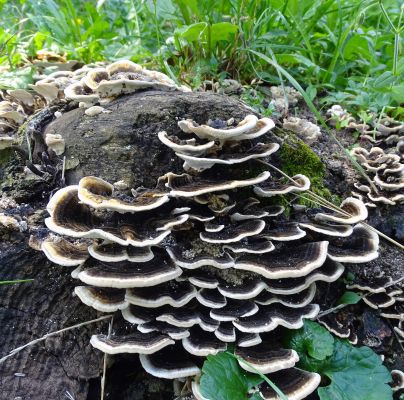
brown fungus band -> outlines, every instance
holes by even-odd
[[[367,217],[366,208],[360,200],[349,198],[342,203],[343,214],[322,211],[294,222],[284,216],[284,206],[266,204],[266,197],[308,190],[310,180],[304,175],[293,176],[293,183],[272,176],[268,171],[244,174],[253,158],[266,158],[280,147],[275,143],[253,143],[274,127],[271,120],[249,115],[235,126],[229,121],[211,121],[205,126],[190,120],[180,121],[178,131],[174,136],[161,131],[158,138],[183,160],[186,173],[179,175],[169,172],[160,178],[155,189],[133,190],[133,196],[116,195],[113,186],[99,178],[86,176],[76,185],[60,189],[49,201],[46,225],[52,232],[67,237],[57,239],[52,235],[41,246],[49,259],[61,265],[78,267],[72,275],[81,282],[74,293],[87,305],[104,312],[120,311],[129,327],[125,334],[95,335],[90,339],[93,346],[108,354],[137,353],[145,370],[155,376],[170,379],[199,375],[203,357],[226,350],[229,344],[235,344],[236,354],[266,375],[291,398],[298,400],[307,397],[320,383],[319,375],[294,368],[299,359],[295,351],[277,346],[279,327],[297,329],[302,327],[305,318],[316,318],[320,307],[312,302],[316,293],[316,282],[334,282],[345,270],[340,262],[356,263],[365,262],[377,257],[378,237],[359,224]],[[108,72],[94,70],[88,86],[98,87]],[[264,399],[276,399],[276,394],[264,384],[259,388]],[[195,395],[200,398],[198,383],[193,384]],[[241,368],[251,369],[241,362]]]

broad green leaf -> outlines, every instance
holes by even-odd
[[[219,22],[221,23],[216,23],[214,24],[210,27],[211,31],[210,36],[211,34],[211,42],[212,44],[219,41],[225,40],[229,40],[232,36],[234,34],[237,32],[238,28],[237,26],[231,23],[227,22]]]
[[[213,356],[208,356],[202,368],[202,375],[200,383],[202,395],[208,399],[213,400],[246,400],[248,390],[252,387],[257,385],[264,380],[257,375],[251,374],[243,370],[239,365],[235,358],[230,354],[224,352]]]
[[[387,88],[387,87],[395,82],[396,78],[390,71],[386,71],[379,76],[375,79],[374,79],[372,83],[372,87],[376,89],[380,89]]]
[[[24,89],[28,87],[28,85],[33,83],[33,74],[34,72],[32,68],[28,67],[26,68],[18,69],[5,72],[0,75],[0,89],[15,89],[20,88]]]
[[[391,93],[394,100],[399,104],[404,103],[404,84],[401,85],[393,86],[391,90]]]
[[[309,59],[299,54],[278,54],[277,57],[277,61],[281,64],[285,64],[287,63],[293,65],[298,64],[296,65],[301,64],[307,67],[316,67],[316,65]]]
[[[391,94],[391,90],[388,91],[390,92],[382,93],[378,93],[374,100],[375,103],[380,107],[387,107],[391,104],[392,98]]]
[[[362,35],[356,34],[350,38],[346,44],[343,53],[344,57],[349,60],[355,59],[359,56],[366,58],[370,58],[369,44],[367,39]]]
[[[331,378],[331,384],[325,387],[321,387],[317,390],[321,400],[392,400],[392,391],[390,387],[387,383],[391,380],[391,376],[387,368],[383,366],[380,356],[367,347],[356,348],[349,344],[349,342],[338,340],[335,345],[335,350],[333,355],[323,362],[318,372]]]
[[[317,94],[317,90],[315,86],[310,85],[306,88],[306,92],[311,101],[313,101],[315,98]]]
[[[398,60],[397,65],[397,74],[400,75],[404,73],[404,57],[400,57]]]
[[[201,39],[202,33],[206,28],[208,23],[202,22],[199,23],[197,23],[178,29],[176,29],[174,34],[182,39],[183,39],[189,42],[197,41]]]
[[[332,354],[334,349],[334,338],[326,329],[317,323],[309,320],[305,320],[303,328],[295,331],[290,331],[286,343],[286,347],[291,347],[299,353],[299,356],[302,360],[307,355],[317,360],[323,360]]]
[[[361,300],[361,296],[354,292],[350,291],[346,291],[341,297],[338,301],[338,304],[356,304]]]

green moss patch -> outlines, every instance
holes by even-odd
[[[299,139],[294,138],[292,143],[284,143],[279,150],[279,154],[281,165],[281,170],[290,176],[301,174],[307,175],[311,182],[311,190],[320,196],[336,204],[340,203],[338,196],[332,194],[329,189],[324,186],[324,181],[326,170],[322,161],[309,146]],[[313,202],[300,198],[298,203],[303,205],[313,206]]]

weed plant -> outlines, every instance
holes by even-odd
[[[349,0],[175,0],[2,0],[0,4],[1,19],[0,34],[0,65],[7,66],[12,70],[31,61],[38,50],[45,49],[66,54],[69,59],[77,59],[87,63],[105,59],[112,60],[127,58],[156,66],[173,77],[196,88],[205,80],[221,81],[226,78],[234,78],[247,85],[259,81],[280,84],[280,76],[275,68],[266,62],[263,55],[289,72],[304,88],[311,99],[320,93],[323,105],[340,103],[355,111],[367,110],[376,112],[393,108],[395,113],[402,114],[404,109],[398,107],[404,100],[404,60],[400,57],[402,48],[401,39],[404,7],[396,0],[373,1]]]

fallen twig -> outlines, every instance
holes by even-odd
[[[84,326],[101,321],[107,319],[112,318],[112,315],[107,315],[93,320],[87,321],[56,331],[46,334],[40,338],[36,339],[25,344],[13,350],[7,355],[1,358],[0,360],[0,364],[7,360],[7,359],[11,357],[22,350],[35,344],[45,340],[50,337],[55,336],[66,331],[67,331]]]

